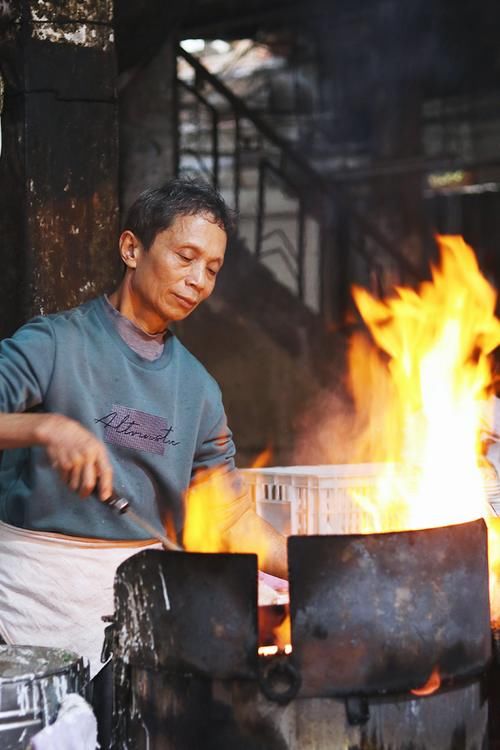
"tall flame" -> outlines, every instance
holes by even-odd
[[[468,521],[486,514],[486,502],[481,473],[478,467],[479,439],[486,395],[492,379],[489,356],[500,343],[500,322],[495,316],[496,293],[480,272],[473,251],[460,236],[438,237],[441,254],[441,266],[432,268],[432,281],[422,283],[417,291],[407,288],[397,288],[394,297],[380,301],[359,287],[353,289],[355,302],[376,343],[384,353],[385,361],[378,355],[368,352],[366,342],[358,338],[353,342],[350,354],[354,397],[366,399],[366,382],[358,373],[370,372],[372,384],[377,383],[377,396],[383,400],[376,405],[382,414],[383,431],[370,436],[370,442],[377,442],[378,460],[401,462],[416,469],[403,472],[392,467],[380,484],[375,517],[367,531],[408,528],[416,529]]]
[[[226,473],[216,469],[200,471],[186,494],[185,503],[186,512],[183,537],[183,544],[186,550],[191,551],[211,553],[228,551],[223,532],[225,521],[225,515],[230,504],[233,492]]]
[[[237,510],[242,494],[247,490],[233,477],[221,467],[198,472],[193,483],[186,494],[185,501],[186,512],[183,536],[183,545],[187,551],[212,553],[221,552],[232,552],[253,553],[257,554],[259,569],[265,569],[270,550],[270,542],[258,525],[239,525]]]
[[[185,497],[186,514],[184,527],[183,542],[185,548],[190,551],[205,552],[221,552],[228,551],[228,546],[224,536],[224,530],[228,524],[228,516],[234,503],[237,499],[237,495],[228,474],[223,468],[216,467],[211,469],[199,470]],[[260,468],[267,465],[272,455],[272,449],[269,445],[265,450],[259,453],[252,464],[252,468]],[[255,552],[260,553],[264,556],[266,551],[263,541],[257,540]]]

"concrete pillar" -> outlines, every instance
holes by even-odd
[[[176,82],[176,46],[175,35],[170,35],[154,58],[122,73],[119,80],[120,142],[120,203],[123,214],[140,192],[148,187],[157,187],[176,174],[176,147],[177,127],[175,86]]]
[[[117,111],[114,85],[116,76],[112,22],[113,0],[68,0],[64,4],[53,0],[4,0],[0,16],[3,33],[0,48],[0,70],[5,83],[5,98],[2,119],[3,150],[0,159],[0,235],[2,239],[2,273],[0,277],[0,335],[5,336],[32,315],[70,307],[111,287],[119,272],[116,245],[118,222],[117,178],[118,174]]]

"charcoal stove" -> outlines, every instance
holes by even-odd
[[[257,615],[257,558],[250,554],[169,553],[158,550],[144,550],[121,564],[115,580],[115,613],[112,627],[115,692],[114,747],[133,750],[291,750],[324,749],[417,750],[478,749],[487,747],[487,708],[484,685],[491,658],[486,526],[482,520],[434,529],[367,535],[292,537],[288,540],[292,653],[265,657],[258,656]],[[439,676],[438,690],[428,697],[417,696],[411,692],[423,688],[432,674]]]

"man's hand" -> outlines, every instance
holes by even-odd
[[[106,500],[112,493],[112,468],[104,444],[89,431],[76,421],[60,414],[44,414],[36,432],[38,438],[37,442],[45,447],[53,468],[58,471],[62,479],[74,492],[78,492],[81,497],[86,497],[96,489],[100,500]]]
[[[250,507],[224,534],[224,539],[227,551],[236,552],[257,552],[259,569],[281,579],[287,579],[288,575],[287,562],[287,545],[286,538],[277,531]]]

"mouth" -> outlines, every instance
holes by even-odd
[[[174,295],[177,300],[180,304],[180,305],[186,309],[191,309],[196,306],[198,300],[194,299],[186,298],[182,296],[175,293],[174,294]]]

